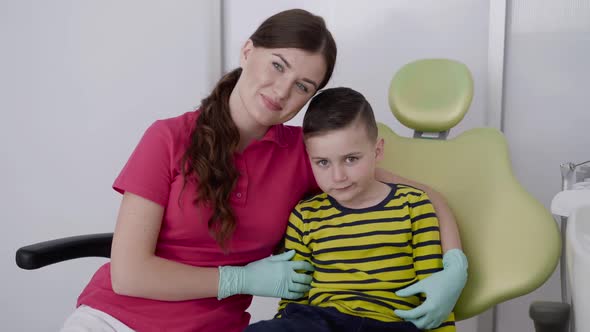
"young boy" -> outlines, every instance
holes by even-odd
[[[349,88],[335,88],[323,91],[311,101],[303,121],[304,140],[317,183],[324,193],[300,202],[291,214],[285,240],[285,249],[297,251],[293,259],[310,262],[315,268],[310,291],[300,300],[281,300],[276,318],[250,325],[246,330],[251,332],[266,331],[419,331],[413,323],[405,322],[394,314],[395,309],[412,309],[425,299],[414,296],[403,298],[394,293],[442,269],[442,254],[437,217],[427,195],[421,190],[403,185],[382,183],[375,179],[376,164],[382,158],[384,141],[377,137],[377,127],[371,106],[361,94]],[[448,320],[432,331],[443,332],[455,331],[454,318],[452,313]]]

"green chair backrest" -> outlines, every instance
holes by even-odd
[[[444,195],[457,220],[464,251],[469,260],[469,277],[465,288],[455,308],[456,319],[461,320],[474,316],[503,301],[529,293],[544,283],[554,271],[560,256],[561,242],[558,228],[549,211],[522,188],[512,172],[507,144],[502,133],[492,128],[478,128],[469,130],[452,139],[446,140],[400,137],[384,124],[379,123],[379,134],[385,141],[385,155],[379,166],[408,178],[427,184]],[[418,73],[420,78],[395,75],[390,88],[390,103],[396,104],[392,109],[406,119],[403,123],[415,130],[447,130],[460,121],[469,106],[472,97],[473,85],[469,71],[446,67],[466,66],[451,60],[429,59],[410,63],[399,71]],[[445,92],[460,100],[451,101],[443,97],[441,108],[437,108],[435,102],[441,92],[432,84],[426,89],[414,83],[414,91],[403,83],[407,81],[413,82],[420,81],[437,82],[444,87]],[[438,123],[427,120],[428,125],[420,124],[419,117],[425,117],[429,111]],[[416,96],[430,100],[426,109]],[[446,116],[433,116],[441,111],[448,112]],[[452,75],[468,75],[463,80]],[[466,108],[458,110],[449,105]],[[414,108],[411,98],[417,101]],[[403,103],[396,102],[403,99]]]

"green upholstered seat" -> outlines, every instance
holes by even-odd
[[[526,191],[513,176],[507,143],[501,131],[490,128],[478,128],[469,130],[452,139],[446,140],[400,137],[385,125],[379,123],[379,134],[385,141],[385,155],[380,166],[408,178],[427,184],[444,195],[457,220],[464,251],[469,260],[469,276],[467,284],[455,308],[456,318],[460,320],[474,316],[501,302],[530,292],[543,284],[552,274],[560,257],[561,245],[559,230],[549,211]],[[405,73],[419,73],[420,79],[445,85],[445,91],[458,100],[450,100],[446,94],[441,100],[442,106],[437,108],[436,99],[442,95],[434,88],[430,93],[422,87],[412,83],[415,90],[403,85],[403,81],[414,82],[411,78],[398,74],[391,85],[390,97],[394,114],[406,114],[406,125],[416,130],[446,130],[460,121],[469,106],[473,89],[471,76],[468,70],[447,70],[450,63],[453,67],[467,69],[464,65],[448,60],[430,60],[412,62],[399,71]],[[429,113],[436,121],[426,120],[426,125],[420,124],[421,118],[428,118]],[[415,96],[419,95],[428,100],[428,107]],[[450,112],[445,116],[435,115],[439,112]],[[403,100],[403,104],[395,104],[399,100]]]

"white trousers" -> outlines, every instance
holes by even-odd
[[[67,318],[60,332],[133,332],[133,330],[126,325],[115,318],[99,310],[97,310],[85,305],[81,305]]]

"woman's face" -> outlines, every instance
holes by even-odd
[[[323,79],[326,71],[325,61],[320,53],[311,53],[295,48],[276,48],[270,49],[259,47],[254,47],[250,39],[242,49],[240,63],[243,70],[234,92],[239,96],[238,101],[234,106],[240,108],[239,112],[245,111],[248,117],[255,121],[259,126],[270,126],[286,122],[294,117],[317,91],[317,87]]]

